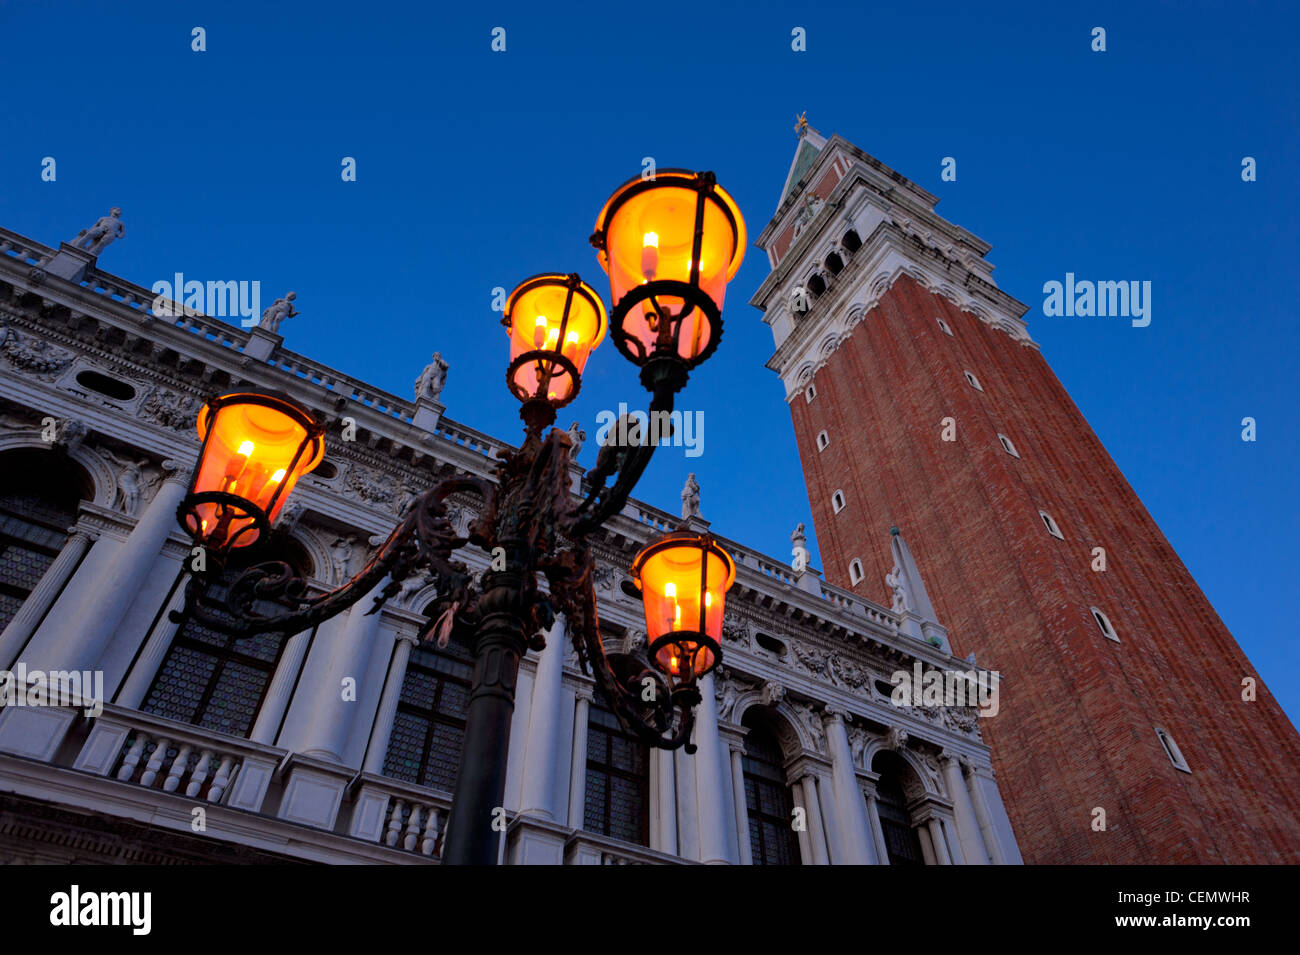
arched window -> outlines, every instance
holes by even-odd
[[[999,432],[998,438],[1005,451],[1012,456],[1019,458],[1020,456],[1012,441],[1006,436],[1000,433]]]
[[[832,504],[834,512],[837,513],[844,509],[846,502],[842,490],[836,490],[832,496]]]
[[[50,450],[32,448],[12,450],[0,456],[0,633],[8,625],[55,559],[67,540],[67,529],[76,522],[80,500],[90,496],[89,480],[78,465]]]
[[[861,247],[862,243],[855,229],[850,229],[844,235],[842,239],[841,244],[850,255],[854,253]]]
[[[649,845],[649,748],[633,735],[624,731],[614,713],[598,701],[593,701],[589,707],[583,829],[642,846]]]
[[[462,756],[468,703],[473,671],[473,655],[454,635],[445,649],[429,643],[413,649],[408,662],[384,764],[383,775],[449,793],[453,792]]]
[[[808,291],[815,297],[820,296],[826,289],[826,283],[824,279],[820,274],[814,273],[810,278],[806,284]]]
[[[972,373],[965,370],[964,375],[970,386],[982,392],[984,390],[976,376]]]
[[[925,865],[925,860],[919,837],[911,820],[904,782],[912,772],[903,759],[893,752],[885,751],[877,754],[872,761],[872,770],[880,775],[876,786],[878,815],[887,850],[889,865]]]
[[[823,450],[829,445],[829,439],[827,431],[823,430],[818,433],[816,440],[817,447],[819,451]]]
[[[938,318],[937,321],[939,326],[944,333],[950,336],[954,335],[953,331],[943,318]]]
[[[242,738],[250,732],[287,638],[281,634],[267,633],[239,639],[190,617],[181,624],[145,698],[140,710]],[[221,578],[206,590],[208,600],[223,600],[231,584],[251,564],[274,560],[286,561],[299,576],[309,576],[313,570],[310,558],[301,546],[288,540],[269,553],[263,550],[249,557],[237,550]],[[273,612],[278,606],[267,601],[263,612]]]
[[[1039,514],[1046,528],[1050,534],[1058,539],[1064,540],[1063,534],[1054,519],[1044,511],[1040,510]]]
[[[741,758],[752,857],[754,865],[791,865],[800,863],[798,841],[793,829],[793,797],[783,769],[783,753],[775,732],[761,712],[752,709],[746,712],[742,722],[750,730],[745,740],[745,755]]]
[[[1106,614],[1095,607],[1091,607],[1091,612],[1095,621],[1103,634],[1109,639],[1119,642],[1119,636]]]
[[[860,560],[856,558],[850,561],[849,570],[851,583],[855,585],[860,582],[864,577],[864,571]]]
[[[844,266],[843,261],[837,252],[831,251],[823,262],[832,275],[837,275],[843,270]]]
[[[817,395],[817,391],[815,385],[809,381],[804,391],[806,403],[811,403],[813,399],[815,399]]]

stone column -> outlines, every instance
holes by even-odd
[[[863,799],[858,784],[852,757],[843,713],[829,709],[824,722],[826,732],[828,749],[832,759],[832,778],[841,844],[844,858],[838,862],[856,865],[866,865],[875,863],[872,841]]]
[[[250,734],[251,741],[274,746],[308,648],[313,641],[313,630],[304,630],[289,638],[281,654]]]
[[[539,656],[533,685],[526,741],[519,810],[521,814],[532,814],[554,821],[559,807],[553,806],[559,751],[558,729],[562,696],[562,674],[566,650],[567,627],[562,615],[545,635],[546,647]]]
[[[70,531],[70,537],[0,636],[0,669],[7,669],[13,664],[41,621],[73,574],[94,539],[88,531],[74,526]]]
[[[713,864],[736,863],[729,835],[736,826],[728,805],[731,800],[729,789],[725,782],[724,762],[725,757],[718,728],[713,676],[711,672],[700,679],[698,687],[704,702],[698,707],[694,732],[697,794],[699,810],[700,861]]]
[[[183,610],[187,580],[183,579],[178,583],[138,657],[132,664],[114,701],[119,705],[137,710],[144,700],[180,626],[170,620],[170,612]]]
[[[890,865],[888,850],[879,816],[876,793],[872,782],[872,789],[864,793],[865,797],[869,822],[876,851],[877,863],[883,865]]]
[[[399,702],[405,674],[410,655],[415,643],[415,634],[399,633],[396,637],[378,708],[372,728],[362,769],[365,773],[382,774]]]
[[[571,765],[568,825],[575,830],[584,828],[588,723],[589,708],[593,695],[591,688],[584,686],[578,689],[575,705],[575,716]]]
[[[814,864],[811,839],[809,837],[808,826],[806,825],[795,831],[799,849],[801,864],[810,865]],[[792,801],[795,808],[803,811],[804,819],[808,819],[808,810],[803,795],[803,786],[794,784],[791,788]]]
[[[48,632],[42,626],[33,639],[27,658],[29,668],[50,669],[93,669],[153,566],[169,533],[176,527],[176,509],[187,490],[189,474],[173,470],[164,480],[132,531],[113,555],[111,574],[99,574],[95,580],[88,580],[78,607],[78,626],[60,628],[60,632]]]
[[[970,766],[968,782],[978,806],[982,806],[987,817],[992,835],[988,842],[991,847],[995,847],[1001,859],[1001,864],[1016,865],[1024,863],[990,766],[986,765]]]
[[[743,744],[737,743],[731,746],[731,769],[733,788],[734,810],[736,818],[739,864],[744,865],[753,865],[752,849],[748,824],[748,812],[743,775]]]
[[[816,776],[810,771],[802,777],[801,784],[803,791],[812,861],[814,865],[829,865],[829,858],[822,817],[821,805],[817,790]]]
[[[348,611],[328,623],[341,621],[341,625],[332,628],[323,623],[318,632],[317,652],[325,654],[307,699],[309,706],[296,748],[305,755],[342,763],[352,720],[358,708],[357,698],[364,675],[366,654],[379,626],[380,613],[368,614],[374,598],[380,594],[390,580],[386,576]],[[344,680],[353,680],[352,700],[344,699]]]
[[[932,814],[926,823],[930,835],[930,839],[938,865],[949,865],[953,863],[949,854],[939,818]]]
[[[944,779],[954,806],[954,818],[957,838],[960,843],[965,863],[972,865],[985,865],[990,861],[980,833],[980,826],[965,783],[957,755],[944,750],[940,758]]]
[[[678,855],[677,820],[677,801],[673,751],[654,748],[651,752],[656,768],[654,783],[657,787],[658,843],[651,848],[674,855]]]

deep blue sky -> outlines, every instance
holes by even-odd
[[[515,441],[518,409],[502,383],[508,343],[489,307],[491,290],[540,271],[577,271],[606,295],[609,291],[587,239],[605,197],[652,155],[660,165],[715,169],[757,235],[774,209],[795,145],[792,123],[800,110],[826,135],[837,132],[941,197],[938,212],[992,243],[999,286],[1028,304],[1031,334],[1234,634],[1292,717],[1300,711],[1296,634],[1296,343],[1298,179],[1296,15],[1284,5],[1244,4],[871,4],[735,3],[664,5],[233,3],[0,3],[5,92],[0,101],[0,224],[53,245],[120,204],[129,233],[103,255],[100,266],[146,286],[179,270],[191,278],[261,280],[264,303],[293,288],[302,314],[284,325],[287,346],[405,397],[434,348],[449,359],[448,417]],[[699,474],[705,514],[718,532],[785,558],[793,525],[811,519],[780,381],[764,368],[772,338],[747,299],[768,271],[764,255],[753,247],[730,290],[722,349],[694,375],[680,406],[705,411],[704,456],[662,449],[639,488],[639,497],[674,512],[687,470]],[[1121,320],[1044,318],[1042,284],[1069,271],[1081,277],[1153,281],[1153,323],[1142,330]],[[579,400],[561,415],[593,429],[597,412],[643,398],[633,370],[608,344],[593,356]],[[939,181],[942,156],[958,158],[958,182]],[[340,157],[357,157],[358,182],[340,181]],[[1107,53],[1090,51],[1091,27],[1107,28]],[[1257,418],[1259,442],[1242,443],[1240,420]],[[191,27],[207,29],[207,53],[191,52]],[[1255,156],[1259,181],[1242,183],[1239,163]],[[792,27],[807,29],[808,52],[791,52]],[[57,159],[57,182],[40,181],[43,156]],[[494,26],[507,29],[506,53],[489,50]]]

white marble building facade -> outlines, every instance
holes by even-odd
[[[432,589],[414,582],[375,615],[369,599],[309,632],[237,642],[169,613],[183,608],[182,563],[191,551],[174,518],[198,449],[194,415],[209,394],[246,387],[278,389],[330,424],[325,463],[299,483],[270,548],[325,592],[359,570],[415,493],[454,473],[490,478],[499,441],[449,420],[435,399],[401,400],[284,348],[280,335],[198,315],[155,316],[151,291],[98,270],[95,257],[65,244],[59,251],[0,229],[0,671],[38,681],[52,670],[102,673],[102,713],[71,705],[0,705],[0,862],[123,861],[258,861],[436,863],[454,783],[469,677],[467,650],[415,644]],[[899,670],[971,671],[974,664],[953,658],[901,537],[897,541],[905,600],[879,606],[722,537],[737,563],[737,581],[727,598],[723,667],[705,679],[693,754],[647,750],[621,730],[568,646],[561,622],[522,663],[511,740],[501,857],[508,863],[1016,864],[1021,861],[972,707],[894,707],[889,676]],[[607,646],[644,639],[640,602],[625,590],[632,557],[647,541],[676,524],[676,517],[634,500],[603,532],[597,590]],[[461,527],[474,516],[468,499],[459,502]],[[487,561],[472,550],[463,559],[480,569]]]

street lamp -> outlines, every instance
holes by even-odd
[[[520,402],[526,435],[518,449],[502,453],[493,480],[453,476],[419,495],[364,568],[334,591],[314,596],[286,563],[267,560],[242,571],[218,605],[203,593],[234,547],[260,546],[297,479],[322,460],[325,431],[304,408],[284,396],[241,392],[212,399],[198,416],[203,443],[189,493],[178,508],[177,518],[196,545],[213,551],[204,571],[194,571],[186,590],[186,613],[239,639],[261,633],[297,633],[336,615],[373,592],[373,614],[414,574],[426,573],[438,591],[419,637],[456,630],[472,642],[475,658],[460,772],[442,854],[446,863],[495,863],[499,836],[493,810],[503,802],[509,735],[519,661],[527,649],[544,649],[542,634],[562,613],[582,667],[590,669],[622,724],[650,746],[695,751],[689,741],[700,696],[697,680],[720,662],[723,599],[736,574],[731,557],[708,536],[676,531],[642,551],[633,569],[645,595],[649,653],[607,654],[598,629],[590,539],[610,517],[622,510],[655,449],[654,442],[608,443],[584,479],[582,501],[573,500],[570,435],[552,427],[557,410],[577,396],[587,360],[609,329],[622,353],[640,367],[652,414],[671,413],[675,393],[718,346],[724,290],[744,255],[745,229],[739,210],[710,174],[666,169],[655,180],[625,184],[604,206],[593,241],[610,276],[614,308],[608,319],[601,298],[575,274],[547,273],[523,281],[508,298],[503,322],[511,343],[506,383]],[[481,512],[461,537],[449,520],[446,499],[457,492],[481,498]],[[478,576],[452,554],[469,543],[491,555],[491,565]]]
[[[525,280],[509,296],[502,321],[511,340],[510,361],[506,377],[509,388],[524,404],[521,414],[526,421],[534,413],[545,419],[543,426],[554,421],[554,410],[571,402],[579,391],[581,374],[592,351],[603,341],[606,331],[606,314],[604,305],[596,292],[575,274],[565,275],[547,273]]]
[[[665,535],[645,548],[637,555],[631,571],[634,583],[642,592],[650,654],[673,687],[689,686],[716,667],[722,656],[720,641],[723,620],[725,594],[735,580],[735,566],[731,556],[709,535],[682,529]]]
[[[686,372],[708,358],[717,347],[722,331],[721,315],[727,282],[737,273],[744,255],[746,240],[744,221],[733,198],[717,184],[713,173],[663,168],[651,179],[633,178],[618,189],[600,212],[591,241],[610,280],[614,309],[611,318],[613,340],[621,353],[642,368],[643,381],[649,389],[654,381],[666,374],[678,389],[685,384]]]
[[[196,426],[202,443],[181,518],[181,524],[197,545],[218,553],[253,545],[264,538],[298,479],[319,464],[325,451],[324,430],[305,408],[284,395],[268,392],[241,392],[210,399],[199,412]]]

